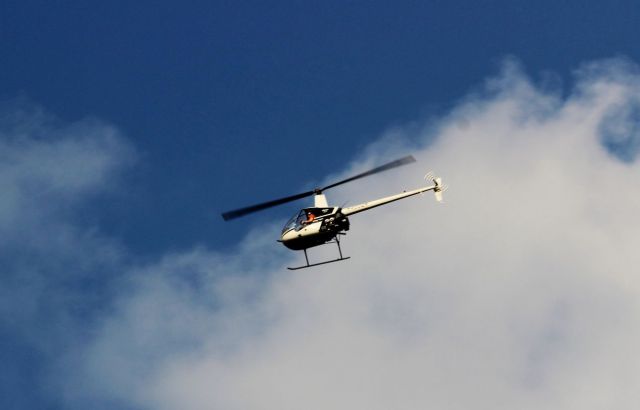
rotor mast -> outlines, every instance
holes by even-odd
[[[317,188],[314,192],[314,207],[319,208],[326,208],[329,206],[325,195],[323,194],[321,189]]]

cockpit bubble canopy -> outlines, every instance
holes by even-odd
[[[305,225],[309,223],[320,216],[324,215],[329,214],[333,211],[333,208],[317,208],[306,208],[301,210],[296,214],[289,219],[283,228],[282,233],[286,232],[293,229],[297,231],[301,229]],[[313,217],[309,216],[313,214]]]
[[[302,227],[302,223],[307,220],[307,212],[303,209],[289,219],[283,228],[282,233],[286,232],[293,229],[298,230]]]

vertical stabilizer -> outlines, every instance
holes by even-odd
[[[442,202],[443,198],[442,192],[446,189],[446,187],[442,185],[442,183],[441,178],[437,177],[436,177],[431,180],[434,182],[435,186],[434,192],[435,198],[438,202]]]

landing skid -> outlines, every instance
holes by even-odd
[[[305,255],[306,265],[295,267],[287,267],[287,269],[292,270],[297,270],[317,266],[337,262],[345,260],[350,259],[350,257],[343,257],[340,246],[340,241],[336,235],[335,241],[327,242],[327,244],[332,243],[336,243],[337,245],[340,257],[336,259],[310,264],[307,253],[307,249],[303,249]]]

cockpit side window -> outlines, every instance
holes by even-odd
[[[296,225],[295,229],[298,230],[302,228],[307,220],[307,213],[305,210],[301,210],[298,215],[297,219],[296,220]]]

